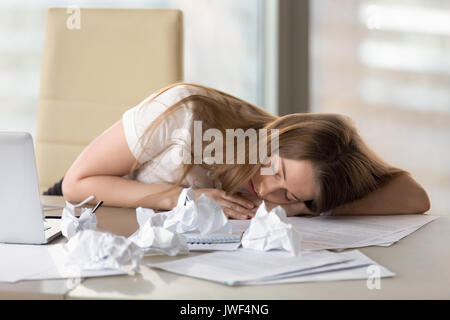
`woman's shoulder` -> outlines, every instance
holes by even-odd
[[[181,100],[193,95],[201,95],[208,96],[208,89],[198,85],[187,83],[178,83],[158,94],[154,100],[160,103],[165,105],[166,107],[170,107]]]
[[[125,112],[124,117],[125,122],[137,128],[145,128],[169,108],[185,98],[194,95],[210,96],[212,89],[199,85],[181,82],[173,85],[166,89],[155,93],[149,96],[136,106]],[[184,128],[191,126],[194,115],[193,103],[186,103],[183,108],[179,108],[168,114],[163,123],[165,127],[169,127],[180,126]]]
[[[190,95],[197,94],[201,91],[200,88],[188,84],[180,83],[181,84],[176,84],[161,92],[157,92],[150,95],[133,108],[128,111],[128,113],[134,113],[135,120],[147,123],[155,119],[171,106]],[[186,112],[189,110],[183,110],[176,113]]]
[[[189,95],[198,92],[192,85],[182,85],[176,85],[166,90],[160,94],[154,94],[136,106],[128,110],[123,114],[122,121],[126,137],[131,150],[134,150],[137,144],[140,149],[135,153],[138,154],[143,149],[138,143],[141,138],[145,136],[149,126],[171,106],[178,101]],[[168,114],[157,124],[152,134],[152,142],[153,146],[159,145],[163,145],[172,138],[172,133],[177,129],[186,129],[191,130],[194,117],[193,110],[190,108],[179,108]],[[152,157],[150,151],[147,159]]]

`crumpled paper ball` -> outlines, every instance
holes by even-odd
[[[262,251],[266,251],[274,249],[279,249],[287,251],[295,256],[299,254],[301,249],[301,234],[288,222],[286,214],[284,210],[281,206],[278,206],[269,211],[267,211],[264,201],[258,209],[255,215],[252,219],[249,227],[244,234],[241,243],[243,248],[252,249]]]

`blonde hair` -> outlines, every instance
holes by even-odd
[[[317,212],[323,212],[350,201],[358,199],[373,191],[396,175],[405,171],[390,166],[377,157],[365,144],[348,118],[337,114],[291,114],[281,117],[276,116],[255,105],[215,89],[191,83],[175,83],[159,91],[147,102],[151,102],[163,93],[179,85],[188,85],[206,90],[207,94],[194,94],[187,96],[168,108],[149,125],[141,138],[144,148],[131,170],[133,175],[140,166],[140,161],[154,131],[176,111],[189,105],[193,108],[194,120],[202,120],[203,130],[210,128],[218,129],[225,136],[226,129],[278,129],[279,148],[278,153],[283,158],[311,161],[313,167],[316,184],[318,188],[315,199],[306,203],[310,210]],[[211,179],[220,181],[224,190],[230,194],[234,194],[255,174],[262,164],[249,164],[247,148],[246,149],[245,164],[207,164],[202,162],[201,166],[211,172]],[[181,184],[193,167],[193,164],[182,164],[183,168],[182,175],[171,187],[162,193],[168,192]],[[168,144],[156,153],[153,159],[167,150],[173,144]],[[272,137],[269,132],[266,142],[270,157],[270,144]],[[146,196],[153,197],[161,193]],[[238,153],[234,152],[236,158]]]

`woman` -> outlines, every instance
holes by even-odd
[[[335,215],[352,214],[402,214],[423,213],[430,209],[429,198],[423,188],[404,171],[388,165],[374,154],[363,142],[348,118],[334,114],[293,114],[277,117],[254,105],[217,90],[194,84],[178,83],[161,90],[126,112],[120,120],[98,137],[81,153],[66,174],[62,185],[63,195],[67,201],[77,202],[93,194],[107,205],[125,207],[144,207],[165,210],[173,208],[183,187],[194,187],[197,198],[202,194],[219,201],[227,217],[239,219],[252,218],[262,199],[270,207],[281,205],[289,215],[326,213]],[[217,134],[222,133],[224,138],[230,129],[244,131],[266,129],[266,136],[257,136],[259,147],[266,146],[268,157],[259,159],[256,163],[247,160],[253,155],[249,148],[255,145],[255,141],[250,142],[244,152],[233,154],[235,147],[226,145],[221,149]],[[231,153],[234,160],[244,156],[244,163],[224,161]],[[206,154],[222,161],[200,158]],[[278,142],[279,148],[271,149],[273,140]],[[263,174],[263,169],[273,169],[272,174]],[[176,162],[174,158],[182,159],[184,163]],[[174,132],[185,132],[177,137]],[[198,123],[202,127],[198,133]]]

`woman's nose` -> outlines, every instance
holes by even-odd
[[[274,178],[270,176],[265,176],[261,181],[259,190],[257,190],[258,193],[261,198],[265,198],[268,195],[277,190],[280,189],[280,182],[278,181]]]

